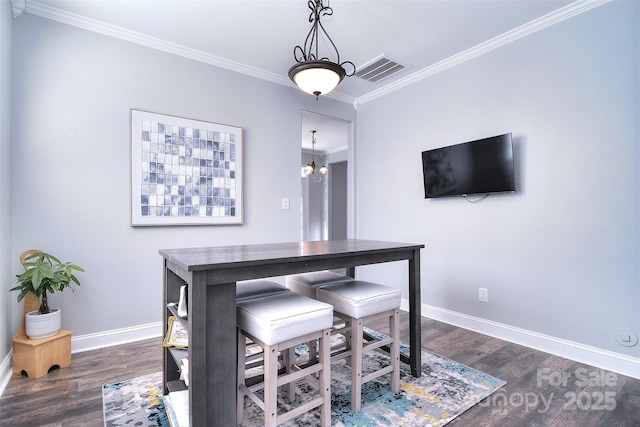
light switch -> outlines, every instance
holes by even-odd
[[[282,198],[282,209],[285,210],[289,209],[289,198]]]

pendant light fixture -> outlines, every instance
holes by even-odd
[[[321,16],[329,16],[333,14],[333,10],[329,5],[328,0],[326,7],[323,0],[308,0],[308,5],[311,12],[309,17],[312,27],[305,40],[304,47],[298,45],[294,49],[294,59],[298,62],[290,68],[288,74],[290,78],[301,90],[315,96],[317,100],[320,95],[324,95],[330,92],[342,81],[345,76],[349,77],[355,74],[355,65],[350,61],[340,62],[340,56],[337,48],[325,29],[321,22]],[[319,55],[319,43],[320,29],[335,51],[336,62],[332,62],[328,57]],[[353,69],[348,74],[343,67],[348,64]]]
[[[310,175],[315,173],[316,166],[315,161],[315,146],[316,142],[315,137],[316,130],[312,130],[312,159],[310,163],[304,168],[304,175]],[[328,168],[323,164],[319,171],[323,175],[328,173]]]

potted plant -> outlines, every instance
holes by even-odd
[[[28,312],[25,318],[25,324],[26,332],[30,339],[42,339],[55,335],[61,328],[61,314],[59,309],[50,309],[48,302],[48,295],[70,288],[73,282],[80,287],[80,283],[74,272],[84,272],[83,268],[70,262],[62,263],[56,256],[43,252],[36,252],[25,256],[23,264],[26,272],[16,276],[18,285],[10,290],[19,292],[17,299],[19,303],[31,292],[40,302],[39,310]]]

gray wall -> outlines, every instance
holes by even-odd
[[[329,204],[328,208],[329,212],[329,240],[344,239],[348,237],[348,217],[347,208],[349,195],[347,190],[348,172],[347,161],[343,161],[329,164]]]
[[[14,21],[14,88],[12,162],[13,168],[11,208],[13,234],[10,257],[12,272],[20,272],[18,256],[25,249],[35,247],[51,252],[83,266],[82,287],[75,291],[52,296],[53,303],[63,309],[63,327],[74,330],[76,336],[158,322],[161,318],[162,260],[157,251],[161,248],[286,241],[299,240],[300,206],[294,202],[289,210],[281,210],[281,199],[288,196],[292,202],[300,199],[300,158],[301,110],[306,110],[354,121],[355,111],[351,105],[326,98],[317,101],[295,89],[267,82],[27,14]],[[244,138],[244,196],[245,220],[242,226],[130,227],[129,222],[129,108],[204,120],[242,127]],[[14,303],[11,330],[17,328],[21,307]]]
[[[9,369],[8,361],[3,361],[11,348],[10,338],[15,331],[10,327],[11,321],[11,307],[15,305],[15,297],[9,294],[8,290],[12,287],[10,242],[11,238],[10,202],[11,190],[10,182],[11,174],[10,150],[11,142],[11,77],[12,13],[10,1],[1,0],[0,5],[0,285],[0,391],[2,387],[3,368]]]
[[[424,304],[538,333],[636,357],[640,356],[640,346],[627,348],[615,343],[614,330],[621,326],[640,332],[639,217],[639,127],[640,2],[613,2],[553,26],[391,94],[362,105],[358,111],[357,183],[358,237],[417,242],[427,244],[422,253],[422,299]],[[513,131],[514,140],[517,194],[491,196],[479,204],[471,204],[460,198],[425,200],[422,181],[421,151]],[[403,266],[367,269],[362,276],[400,284],[407,278]],[[489,288],[489,304],[478,302],[478,287]]]

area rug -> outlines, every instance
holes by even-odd
[[[162,397],[162,383],[163,379],[162,372],[155,373],[112,384],[102,385],[104,427],[129,426],[155,426],[170,427]]]
[[[362,410],[357,413],[350,412],[350,368],[341,360],[332,363],[332,425],[340,427],[389,426],[443,426],[503,386],[506,382],[469,367],[435,354],[422,351],[422,376],[416,379],[411,376],[409,366],[401,362],[401,392],[393,393],[386,381],[386,376],[364,384],[362,393],[363,401]],[[157,373],[114,384],[103,386],[103,395],[105,427],[126,426],[158,426],[169,427],[169,423],[162,399],[162,375]],[[255,427],[263,425],[262,411],[246,397],[244,427]],[[310,412],[290,421],[282,426],[316,426],[319,422],[318,413]],[[316,390],[302,379],[297,385],[300,396],[295,406],[314,397]],[[367,355],[365,370],[388,364],[388,356],[376,353]],[[301,348],[299,352],[302,357],[306,356],[305,348]],[[289,405],[281,399],[283,410]]]

